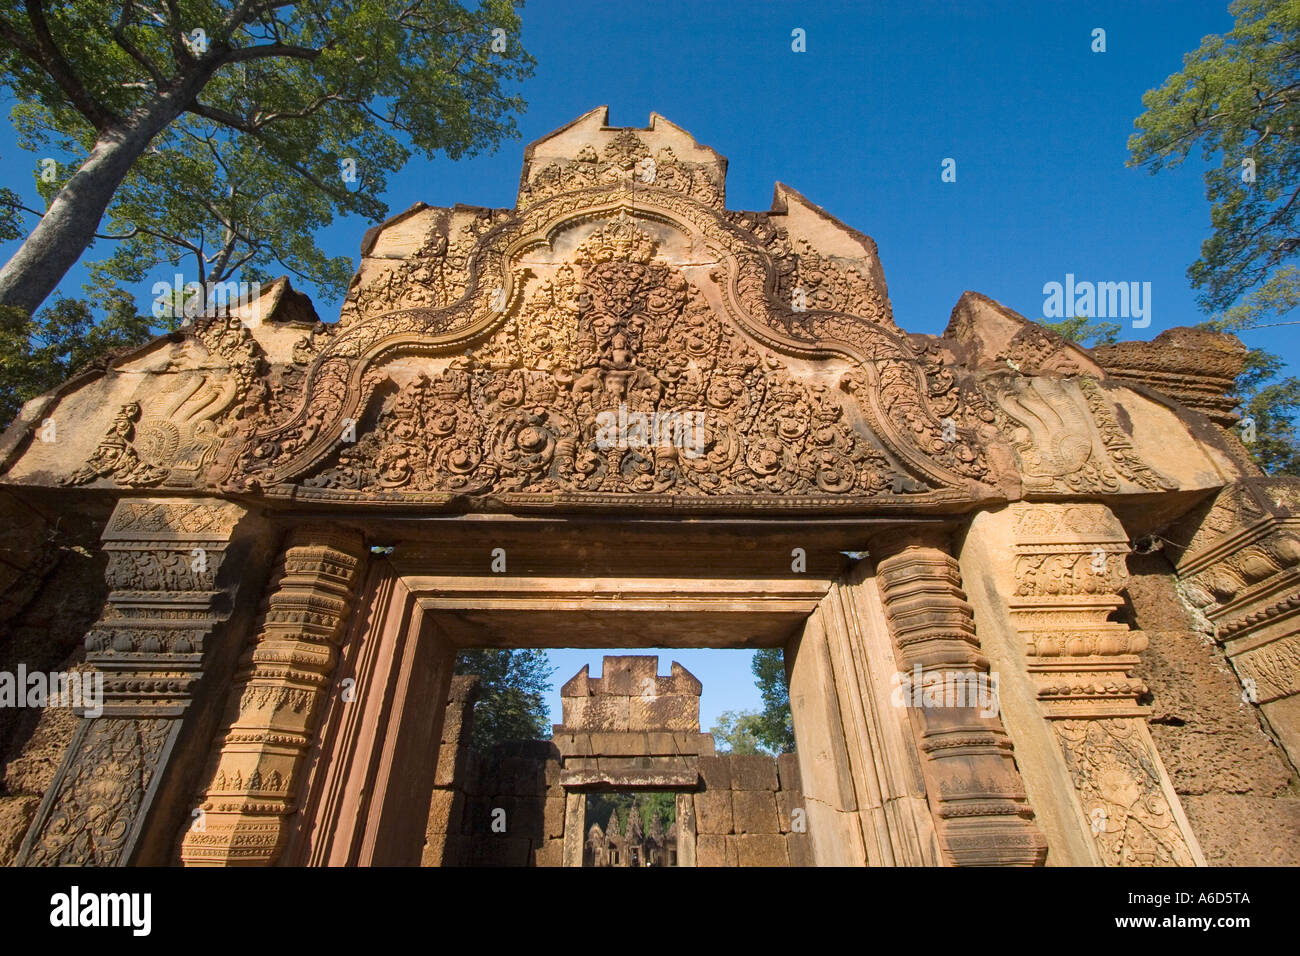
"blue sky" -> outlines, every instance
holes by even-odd
[[[783,181],[878,242],[897,322],[909,331],[939,333],[963,290],[977,290],[1033,318],[1042,316],[1044,284],[1074,274],[1078,280],[1151,282],[1151,325],[1123,336],[1147,339],[1170,327],[1203,321],[1185,273],[1210,229],[1199,164],[1156,175],[1125,167],[1126,144],[1146,90],[1160,84],[1205,35],[1230,29],[1227,0],[1093,3],[918,2],[784,3],[661,2],[625,3],[534,0],[523,11],[523,43],[539,64],[522,91],[530,106],[519,122],[521,139],[492,154],[458,162],[416,160],[390,180],[390,213],[419,202],[507,207],[513,204],[523,145],[605,103],[615,125],[645,126],[652,110],[665,116],[729,158],[728,207],[767,210],[775,181]],[[661,651],[661,672],[674,657],[703,680],[705,728],[721,710],[758,707],[745,651]],[[9,133],[0,134],[0,181],[30,197],[36,157],[18,152]],[[1293,373],[1300,355],[1294,330],[1283,327],[1248,333],[1244,341],[1282,354]],[[337,221],[320,238],[328,252],[355,257],[367,222]],[[589,659],[596,671],[601,652],[555,653],[557,687]],[[957,182],[941,182],[941,162],[956,159]],[[791,52],[791,30],[805,30],[807,52]],[[1092,30],[1106,30],[1106,53],[1092,53]],[[338,303],[317,302],[323,318],[336,319]],[[79,270],[63,287],[74,295],[85,274]]]

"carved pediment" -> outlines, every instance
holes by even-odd
[[[520,204],[515,211],[415,209],[378,234],[345,306],[337,334],[313,361],[291,415],[264,414],[251,423],[245,446],[210,473],[210,479],[233,490],[311,497],[385,500],[405,496],[431,503],[478,497],[581,505],[611,494],[657,505],[663,497],[732,503],[765,497],[797,509],[860,502],[925,504],[995,496],[981,446],[993,416],[976,390],[961,385],[936,344],[913,345],[894,323],[871,241],[839,225],[789,189],[778,194],[785,215],[732,213],[689,184],[721,176],[726,164],[671,126],[673,140],[653,149],[641,132],[580,124],[557,133],[571,155],[557,157],[554,143],[530,146]],[[638,174],[644,160],[666,153],[691,158],[653,163],[654,176]]]
[[[182,333],[185,353],[165,369],[119,365],[99,391],[71,394],[67,415],[93,410],[98,446],[82,441],[73,467],[45,448],[31,455],[27,472],[68,483],[133,488],[203,488],[220,494],[445,508],[618,507],[859,511],[953,511],[1013,497],[1144,493],[1176,486],[1143,458],[1115,386],[1088,353],[983,296],[964,295],[943,338],[906,334],[895,322],[875,244],[781,184],[768,213],[724,209],[726,160],[659,116],[645,129],[614,129],[597,110],[527,148],[518,204],[510,210],[416,206],[366,234],[362,260],[336,324],[313,324],[297,311],[250,328],[236,316],[203,320]],[[1197,481],[1214,480],[1214,467],[1199,463]]]
[[[533,283],[524,303],[490,338],[435,371],[420,370],[401,384],[389,377],[377,387],[358,442],[342,444],[330,463],[302,481],[305,488],[369,491],[405,490],[453,495],[622,495],[867,497],[927,490],[876,441],[844,389],[832,382],[800,380],[769,350],[757,346],[719,319],[701,291],[677,269],[654,258],[655,241],[624,213],[602,223],[548,279]]]

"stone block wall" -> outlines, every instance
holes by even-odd
[[[487,755],[472,757],[468,768],[464,815],[462,822],[462,847],[458,864],[470,866],[506,866],[559,865],[559,854],[554,846],[548,851],[547,843],[563,837],[563,793],[558,784],[558,764],[553,747],[548,741],[520,741],[502,745]],[[547,764],[552,765],[551,777],[557,781],[547,786]],[[552,812],[558,801],[559,813]]]
[[[700,682],[674,661],[669,676],[657,675],[657,657],[606,656],[601,678],[591,678],[586,666],[561,689],[564,723],[555,726],[551,741],[520,741],[502,745],[486,756],[469,750],[477,688],[475,677],[452,678],[422,859],[424,866],[562,866],[565,861],[566,825],[580,828],[568,834],[576,862],[587,836],[580,795],[593,791],[678,792],[679,833],[697,835],[678,842],[679,864],[707,866],[800,866],[813,864],[796,756],[716,755],[712,736],[699,732]]]
[[[451,679],[438,754],[434,789],[432,793],[421,866],[457,865],[462,851],[462,824],[464,819],[465,791],[469,768],[475,757],[469,750],[474,702],[477,698],[478,677],[457,675]]]
[[[469,750],[478,678],[458,675],[451,682],[421,864],[425,866],[499,866],[560,865],[564,819],[564,792],[559,786],[559,755],[549,741],[521,741],[501,746],[487,756]]]
[[[1178,594],[1169,562],[1162,552],[1129,556],[1128,615],[1150,638],[1137,673],[1150,687],[1152,714],[1149,720],[1152,736],[1209,865],[1248,866],[1300,865],[1300,782],[1283,749],[1272,739],[1258,707],[1243,697],[1242,687],[1222,651]]]
[[[697,833],[697,866],[783,867],[812,865],[811,849],[808,837],[797,761],[792,753],[776,758],[760,755],[730,755],[701,757],[698,764],[705,788],[694,795]]]

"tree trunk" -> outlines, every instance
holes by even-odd
[[[178,98],[166,95],[145,111],[134,115],[121,125],[103,132],[85,161],[58,193],[44,216],[0,272],[0,306],[16,306],[31,314],[48,297],[90,244],[108,206],[132,165],[158,133],[180,113]]]

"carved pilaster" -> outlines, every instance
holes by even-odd
[[[122,865],[132,862],[196,683],[202,675],[206,649],[214,630],[230,615],[230,599],[217,582],[235,528],[246,510],[230,502],[183,499],[127,499],[117,504],[102,537],[109,556],[106,578],[111,592],[100,618],[86,636],[87,661],[105,676],[101,715],[83,719],[15,861],[20,865]]]
[[[314,737],[325,696],[330,687],[364,552],[360,536],[300,530],[291,535],[267,598],[259,633],[236,678],[228,708],[228,719],[220,736],[195,823],[183,837],[181,857],[186,865],[271,865],[284,847],[287,817],[295,811],[299,788],[298,770]]]
[[[1238,481],[1225,489],[1164,534],[1184,594],[1204,614],[1242,683],[1244,699],[1258,704],[1294,762],[1300,762],[1300,479],[1276,477]]]
[[[1081,504],[1014,504],[1014,593],[1008,603],[1012,621],[1024,641],[1026,662],[1041,713],[1051,724],[1071,775],[1084,819],[1080,823],[1092,837],[1103,864],[1116,866],[1203,865],[1201,855],[1144,721],[1147,709],[1137,702],[1148,688],[1132,673],[1147,642],[1145,634],[1108,619],[1121,605],[1128,575],[1124,560],[1130,548],[1124,528],[1105,505]]]
[[[923,760],[922,767],[935,816],[939,843],[946,857],[955,865],[1036,865],[1043,862],[1048,843],[1036,825],[1013,754],[1013,746],[994,707],[981,707],[971,689],[988,686],[988,662],[980,653],[971,609],[962,590],[958,563],[945,551],[946,535],[917,533],[910,537],[894,537],[872,541],[872,554],[883,555],[877,562],[877,574],[900,671],[940,680],[940,694],[953,687],[966,688],[966,698],[939,697],[937,704],[962,703],[966,706],[929,706],[925,698],[911,710]]]

